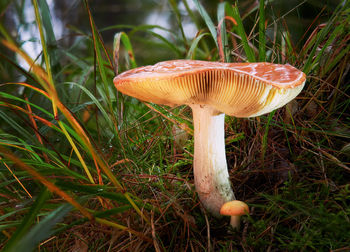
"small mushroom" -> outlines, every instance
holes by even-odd
[[[303,88],[305,81],[305,74],[292,66],[267,63],[226,63],[191,60],[173,60],[158,63],[154,65],[141,67],[124,72],[114,78],[114,84],[119,91],[125,94],[145,101],[172,106],[186,104],[192,108],[194,129],[194,179],[196,190],[204,207],[215,216],[220,216],[220,208],[224,203],[235,199],[229,179],[225,150],[224,128],[225,114],[238,117],[252,117],[268,113],[284,105],[297,96]]]
[[[240,216],[247,214],[249,214],[249,209],[248,205],[244,202],[238,200],[235,200],[227,202],[221,207],[220,212],[220,214],[223,215],[229,216],[231,217],[230,221],[230,225],[235,229],[239,229],[240,223]]]

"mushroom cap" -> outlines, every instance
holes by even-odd
[[[297,96],[303,88],[306,79],[305,74],[292,66],[268,63],[226,63],[192,60],[172,60],[158,63],[154,65],[136,68],[125,72],[115,77],[113,81],[116,87],[120,92],[139,99],[145,101],[172,106],[185,104],[188,105],[195,104],[208,105],[213,107],[217,110],[226,114],[238,117],[247,117],[258,116],[267,113],[284,105]]]
[[[240,216],[249,213],[249,208],[247,204],[241,201],[237,200],[232,200],[234,201],[230,201],[223,204],[220,210],[220,214],[222,215],[235,216]]]

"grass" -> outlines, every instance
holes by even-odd
[[[4,251],[63,251],[76,249],[94,251],[268,251],[272,250],[317,251],[346,251],[350,249],[350,206],[349,97],[350,3],[346,0],[332,12],[325,5],[300,37],[294,37],[286,18],[293,12],[299,12],[304,4],[296,6],[286,15],[275,15],[273,3],[261,1],[243,13],[239,6],[219,2],[215,15],[209,13],[201,1],[194,0],[195,10],[191,10],[187,1],[182,1],[186,11],[181,11],[175,1],[169,0],[168,5],[173,14],[177,29],[170,30],[156,25],[114,25],[104,28],[97,27],[88,1],[82,2],[90,28],[88,34],[76,27],[72,30],[76,35],[74,43],[62,46],[55,35],[46,1],[33,0],[32,8],[43,51],[33,59],[22,45],[27,41],[20,41],[0,18],[0,248]],[[291,64],[304,71],[308,76],[306,86],[296,100],[271,114],[249,119],[226,117],[226,146],[230,176],[236,197],[248,203],[252,214],[243,218],[242,228],[236,232],[229,228],[227,219],[216,219],[204,212],[193,189],[192,159],[193,155],[192,126],[190,110],[185,107],[170,108],[153,104],[146,104],[116,92],[112,82],[115,73],[147,63],[155,63],[152,58],[142,63],[143,55],[138,55],[146,46],[156,48],[160,55],[166,50],[170,57],[230,61],[265,61]],[[28,25],[22,17],[24,2],[8,0],[0,3],[0,16],[12,9],[22,26]],[[182,25],[185,18],[190,18],[199,31],[194,38],[187,38]],[[108,46],[103,39],[104,30],[116,32],[114,46]],[[155,32],[154,27],[167,32],[172,36],[167,37]],[[25,61],[31,67],[25,67],[19,60]],[[174,137],[179,131],[183,139]],[[220,33],[216,26],[221,22]]]

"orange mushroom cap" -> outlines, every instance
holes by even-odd
[[[247,117],[258,116],[267,113],[284,105],[300,93],[304,85],[306,77],[304,73],[290,65],[284,65],[260,62],[261,63],[225,63],[194,60],[172,60],[158,63],[154,65],[141,67],[127,71],[119,75],[114,78],[114,83],[117,89],[121,92],[139,99],[145,101],[173,106],[185,104],[187,105],[196,104],[207,105],[211,106],[217,110],[232,116],[241,117]]]
[[[243,202],[238,200],[233,200],[235,201],[230,201],[223,204],[220,210],[220,214],[222,215],[235,216],[240,216],[249,213],[249,208],[247,204]]]

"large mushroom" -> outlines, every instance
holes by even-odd
[[[154,65],[141,67],[124,72],[114,78],[114,84],[120,92],[144,101],[172,106],[186,104],[192,108],[194,129],[194,172],[195,188],[204,207],[215,216],[219,216],[221,207],[224,203],[235,199],[229,179],[225,150],[224,127],[225,114],[232,116],[244,118],[258,116],[272,111],[286,104],[299,94],[305,84],[305,74],[292,66],[268,63],[224,63],[193,60],[172,60],[158,63]]]

